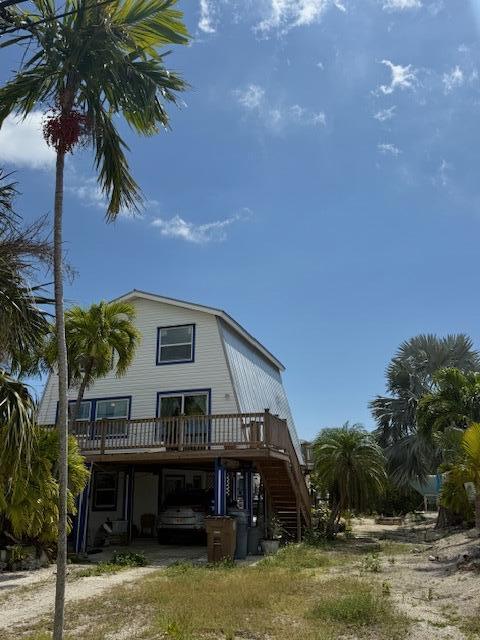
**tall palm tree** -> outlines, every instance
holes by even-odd
[[[417,411],[419,400],[435,389],[434,373],[446,367],[455,367],[462,371],[480,371],[480,355],[474,350],[472,340],[464,334],[449,335],[442,338],[430,334],[416,336],[402,344],[387,368],[387,389],[391,396],[378,396],[369,404],[377,425],[376,435],[379,442],[385,449],[393,479],[400,484],[408,484],[410,480],[423,478],[429,473],[434,473],[439,463],[435,448],[425,438],[417,438]]]
[[[327,527],[327,534],[331,536],[335,535],[338,523],[343,512],[348,509],[360,509],[371,503],[382,491],[386,481],[385,460],[381,448],[372,436],[361,425],[357,424],[350,426],[348,422],[340,428],[334,428],[324,429],[315,439],[313,448],[314,456],[314,470],[317,482],[329,493],[331,504],[331,511],[330,520]]]
[[[54,214],[54,279],[56,330],[58,342],[58,364],[59,398],[58,427],[60,433],[59,490],[59,528],[54,635],[54,640],[63,639],[66,562],[68,418],[67,411],[68,370],[64,318],[62,260],[62,230],[65,158],[82,140],[93,145],[99,184],[108,201],[106,217],[112,221],[122,209],[136,209],[141,201],[140,189],[131,174],[125,152],[127,146],[117,128],[119,114],[137,133],[150,136],[170,123],[164,103],[177,103],[177,93],[187,88],[185,82],[175,73],[168,70],[158,49],[173,44],[186,44],[189,37],[180,12],[174,10],[175,0],[66,0],[64,16],[56,17],[56,0],[32,0],[33,10],[16,7],[11,12],[20,20],[38,23],[24,36],[17,36],[1,46],[29,41],[31,57],[25,56],[20,71],[0,91],[0,127],[8,114],[15,113],[25,116],[38,106],[48,113],[44,129],[46,140],[56,151]]]
[[[78,387],[76,404],[70,416],[71,421],[78,415],[85,392],[96,379],[104,377],[113,370],[118,378],[125,374],[132,361],[142,336],[134,324],[136,314],[135,307],[130,303],[118,301],[110,302],[102,301],[85,309],[78,306],[72,307],[65,312],[65,324],[69,374],[69,387]],[[49,365],[53,366],[57,361],[57,340],[54,331],[46,349],[46,358]]]

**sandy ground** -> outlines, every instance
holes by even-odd
[[[450,534],[437,540],[431,540],[437,535],[433,530],[433,515],[429,522],[413,525],[395,526],[375,525],[372,520],[364,520],[354,526],[356,535],[410,543],[413,547],[410,552],[396,557],[393,564],[386,558],[382,560],[381,573],[377,574],[379,581],[389,583],[392,597],[398,609],[403,612],[414,621],[407,640],[465,640],[465,636],[454,622],[475,614],[480,609],[480,573],[457,568],[457,561],[460,556],[480,547],[480,540],[471,537],[469,531]]]
[[[411,618],[413,623],[407,640],[466,640],[456,623],[460,619],[474,614],[480,606],[480,573],[457,569],[457,558],[480,545],[479,539],[472,539],[467,532],[454,533],[435,541],[432,517],[429,521],[418,524],[407,524],[400,526],[376,525],[371,519],[354,522],[354,531],[359,543],[389,539],[410,544],[403,554],[389,557],[388,551],[380,555],[381,571],[367,575],[387,586],[397,608]],[[38,571],[0,574],[0,640],[2,636],[2,629],[11,631],[52,612],[54,596],[54,567]],[[206,561],[205,547],[178,547],[136,544],[136,550],[144,550],[150,562],[147,567],[126,570],[116,574],[93,577],[74,578],[79,565],[70,565],[66,602],[74,602],[96,596],[116,585],[133,581],[177,560]],[[360,555],[357,567],[339,565],[333,572],[351,574],[362,572]],[[98,561],[108,559],[108,551],[94,558]]]

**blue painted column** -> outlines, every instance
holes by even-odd
[[[253,522],[253,472],[248,469],[244,471],[245,508],[248,512],[249,516],[249,526],[252,526]]]
[[[133,532],[133,508],[134,486],[135,466],[131,465],[128,470],[126,479],[124,500],[125,510],[125,518],[127,521],[127,539],[129,545],[132,542]]]
[[[75,553],[86,552],[89,514],[90,510],[90,496],[92,480],[92,463],[85,463],[90,473],[87,483],[83,491],[77,498],[77,514],[73,523],[73,544]]]
[[[226,514],[226,482],[227,474],[226,470],[221,463],[221,459],[215,459],[214,482],[214,515],[222,516]]]

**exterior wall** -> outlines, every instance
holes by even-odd
[[[142,341],[139,347],[134,361],[124,377],[117,379],[113,373],[102,379],[95,382],[85,394],[85,399],[96,399],[127,396],[131,396],[130,418],[150,418],[156,415],[157,393],[211,388],[211,413],[234,413],[238,411],[233,388],[224,354],[216,317],[207,313],[182,308],[164,303],[135,298],[132,302],[137,309],[137,326],[142,334]],[[180,325],[195,323],[195,362],[163,365],[156,365],[157,327]],[[57,378],[54,374],[48,380],[39,410],[39,424],[53,424],[56,419],[58,393]],[[70,391],[69,399],[76,399],[76,389]]]
[[[97,530],[108,520],[112,522],[122,520],[124,515],[124,500],[125,496],[124,492],[125,478],[125,473],[122,471],[118,471],[118,481],[117,502],[115,510],[93,510],[92,506],[93,500],[94,482],[92,483],[90,500],[89,503],[89,510],[87,534],[87,538],[88,544],[93,546]]]
[[[229,328],[224,322],[219,321],[220,328],[235,390],[240,412],[245,413],[262,411],[266,408],[270,409],[272,414],[278,414],[280,418],[287,420],[293,443],[300,461],[302,461],[302,454],[300,444],[282,380],[280,371],[240,336]]]

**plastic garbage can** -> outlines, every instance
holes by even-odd
[[[231,517],[217,516],[205,517],[205,523],[207,535],[207,548],[208,562],[213,563],[225,560],[233,560],[235,552],[236,542],[236,520]]]
[[[236,520],[236,540],[235,559],[244,559],[247,557],[248,547],[248,536],[249,514],[248,510],[238,509],[230,509],[228,514]]]

